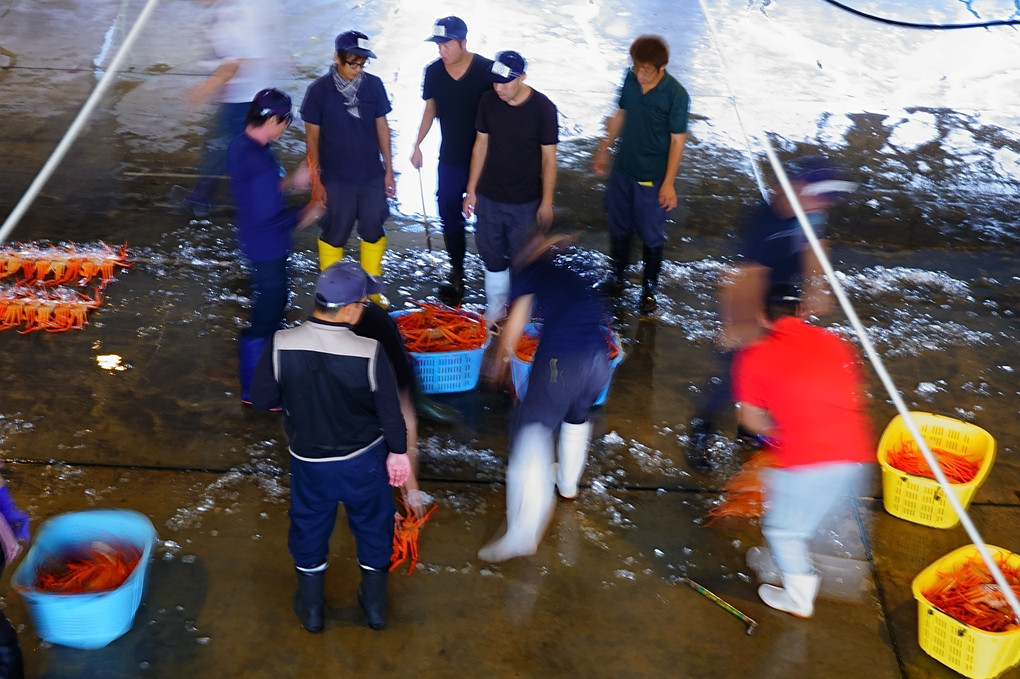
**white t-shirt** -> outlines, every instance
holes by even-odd
[[[216,57],[221,61],[239,59],[240,64],[237,72],[220,91],[219,98],[222,103],[235,103],[250,102],[258,91],[270,87],[276,87],[283,76],[287,55],[282,45],[287,33],[283,23],[284,13],[276,0],[221,0],[213,8],[214,18],[209,30],[209,39]]]

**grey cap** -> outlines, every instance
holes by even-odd
[[[340,262],[332,265],[320,274],[316,285],[315,294],[316,302],[328,308],[337,308],[357,302],[370,295],[385,292],[385,284],[381,281],[370,275],[358,264],[354,262]]]

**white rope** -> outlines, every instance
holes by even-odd
[[[102,97],[115,78],[119,67],[160,0],[149,0],[146,4],[124,42],[115,55],[109,66],[76,118],[48,160],[13,210],[0,228],[0,243],[5,242],[8,237],[40,192],[66,154]]]
[[[908,429],[920,449],[925,460],[970,539],[984,561],[1001,592],[1012,608],[1016,618],[1020,621],[1020,602],[987,547],[985,542],[956,495],[933,455],[922,434],[914,422],[905,403],[847,297],[826,254],[812,228],[793,188],[767,136],[763,133],[760,138],[763,144],[764,150],[784,192],[793,208],[800,226],[818,260],[822,265],[831,288],[855,331],[868,358]],[[715,38],[714,22],[703,0],[698,0],[712,33]],[[717,48],[721,50],[721,43],[716,39]]]

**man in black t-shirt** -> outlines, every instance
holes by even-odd
[[[435,119],[439,119],[442,138],[439,152],[437,202],[446,248],[450,258],[450,271],[447,283],[440,287],[440,297],[448,304],[459,305],[464,293],[464,261],[466,250],[465,221],[461,208],[466,187],[475,133],[474,126],[479,100],[484,92],[493,90],[489,75],[492,61],[466,50],[467,26],[456,15],[437,19],[428,41],[436,43],[441,57],[428,65],[424,72],[422,95],[425,107],[411,159],[412,166],[420,170],[423,160],[420,145],[430,130]]]
[[[542,228],[550,227],[553,217],[553,200],[556,178],[556,152],[558,140],[557,108],[545,95],[525,84],[527,62],[517,51],[498,52],[490,71],[494,91],[485,93],[480,100],[475,126],[477,131],[463,208],[464,214],[469,217],[477,211],[476,244],[485,266],[486,319],[491,325],[505,317],[510,285],[509,259],[522,245],[530,228],[536,224]]]

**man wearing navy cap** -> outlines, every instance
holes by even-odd
[[[281,137],[292,120],[292,106],[290,97],[278,89],[263,89],[257,93],[248,110],[245,131],[231,142],[226,156],[237,213],[238,240],[242,251],[251,264],[253,301],[248,327],[242,331],[239,344],[239,366],[242,403],[250,403],[250,384],[255,365],[268,338],[282,326],[289,297],[287,260],[292,244],[292,233],[295,228],[303,228],[320,218],[324,211],[320,206],[288,207],[284,192],[293,189],[308,190],[310,181],[308,168],[304,164],[287,177],[273,154],[270,145]]]
[[[722,326],[717,345],[721,367],[719,374],[705,389],[691,424],[687,460],[703,470],[711,467],[707,454],[715,418],[727,408],[731,398],[730,367],[735,352],[760,336],[763,331],[758,319],[764,312],[766,296],[771,287],[782,285],[790,287],[801,297],[800,313],[805,317],[825,315],[831,308],[832,301],[821,266],[796,217],[789,198],[777,183],[770,191],[768,201],[762,200],[755,205],[743,229],[743,241],[736,266],[720,285],[719,310]],[[786,169],[791,185],[816,237],[825,245],[825,229],[829,210],[850,196],[857,188],[848,169],[840,162],[820,154],[792,159]]]
[[[466,250],[465,220],[462,211],[462,201],[466,189],[475,133],[474,125],[480,97],[492,88],[489,72],[493,62],[466,49],[467,25],[455,15],[436,20],[432,35],[426,40],[436,43],[440,57],[425,68],[422,92],[425,108],[411,158],[412,165],[420,171],[423,161],[420,145],[430,130],[435,119],[439,119],[442,138],[439,152],[437,202],[446,247],[450,260],[450,271],[447,283],[440,287],[440,297],[452,306],[461,302],[464,292],[464,261]]]
[[[377,340],[356,335],[351,327],[359,322],[370,295],[381,293],[384,285],[353,262],[336,263],[320,274],[315,291],[315,308],[310,318],[299,326],[277,332],[259,361],[252,388],[254,408],[261,410],[283,407],[290,452],[291,498],[288,545],[296,567],[298,588],[292,605],[306,631],[319,633],[323,628],[325,569],[339,502],[345,505],[349,526],[354,536],[361,573],[358,599],[373,630],[386,626],[386,591],[393,540],[395,507],[390,486],[405,485],[410,475],[405,427],[393,371],[384,349]]]
[[[477,212],[476,245],[485,265],[486,319],[490,324],[505,319],[510,286],[510,258],[519,250],[532,226],[549,227],[553,219],[553,202],[556,179],[556,153],[558,141],[558,123],[556,107],[545,95],[526,84],[526,60],[516,51],[498,52],[490,69],[493,91],[485,93],[480,100],[475,126],[477,131],[463,206],[463,213],[469,217]]]
[[[301,116],[305,123],[308,160],[313,172],[313,199],[324,203],[328,210],[318,245],[321,270],[343,259],[343,250],[355,223],[361,240],[360,261],[365,270],[376,276],[382,276],[382,258],[387,244],[383,225],[389,215],[388,198],[393,197],[396,191],[391,155],[391,133],[386,116],[392,108],[381,79],[364,71],[368,59],[376,57],[365,34],[354,30],[340,33],[335,40],[334,62],[329,72],[316,80],[308,87],[301,108]],[[373,298],[382,302],[381,293]]]

